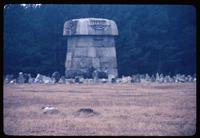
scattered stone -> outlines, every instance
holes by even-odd
[[[141,81],[139,82],[143,83],[147,83],[149,82],[145,79],[143,78],[139,80]]]
[[[14,79],[10,81],[10,84],[13,84],[17,82],[17,81],[18,80]]]
[[[164,83],[169,83],[170,81],[170,77],[168,75],[164,77]]]
[[[192,82],[193,80],[192,76],[191,75],[187,75],[187,79],[185,79],[189,82]]]
[[[111,83],[116,83],[116,78],[112,78],[111,81]]]
[[[185,81],[185,75],[176,74],[174,77],[176,83],[184,83]]]
[[[132,82],[135,83],[140,83],[141,81],[140,76],[141,75],[137,74],[132,76],[134,77],[131,79],[133,79]]]
[[[149,75],[147,73],[145,76],[145,80],[148,81],[150,81],[151,80]]]
[[[82,108],[78,110],[75,114],[76,116],[89,117],[96,115],[99,115],[99,113],[98,113],[92,109],[90,108]]]
[[[82,108],[81,110],[80,108],[78,112],[89,113],[93,113],[94,112],[93,109],[89,108]]]
[[[17,82],[21,84],[25,82],[25,81],[24,77],[23,72],[19,72],[18,79],[17,77]]]
[[[107,83],[107,79],[103,79],[105,78],[101,79],[102,84],[103,83]]]
[[[43,112],[43,114],[58,114],[60,112],[56,107],[50,106],[46,106],[41,108]]]
[[[24,83],[28,83],[28,81],[29,77],[27,73],[25,73],[23,74],[24,82]]]
[[[42,75],[41,74],[37,74],[37,75],[34,81],[36,83],[43,83]]]
[[[137,79],[138,81],[138,76],[136,75],[132,75],[131,78],[131,83],[137,83],[138,82]]]
[[[54,83],[57,83],[59,81],[60,77],[60,73],[56,71],[56,72],[53,73],[51,77]]]
[[[151,82],[155,82],[156,80],[155,76],[153,74],[150,79],[151,79]]]
[[[122,78],[116,78],[115,75],[112,74],[108,74],[108,78],[99,78],[99,74],[100,70],[98,69],[93,71],[93,79],[86,78],[85,80],[83,76],[76,76],[75,78],[65,79],[65,76],[61,76],[59,79],[58,83],[63,84],[67,84],[78,83],[78,84],[82,83],[86,84],[101,83],[139,83],[150,83],[148,82],[154,83],[152,82],[161,83],[175,83],[196,82],[196,75],[190,76],[192,75],[177,74],[171,77],[170,75],[163,76],[165,75],[157,73],[155,75],[151,75],[151,77],[147,74],[136,74],[131,76],[122,76]],[[6,84],[11,83],[9,84],[18,83],[22,84],[25,83],[30,83],[28,84],[34,83],[38,83],[51,84],[56,83],[56,77],[54,77],[59,75],[55,73],[54,72],[53,78],[51,78],[47,76],[39,74],[38,73],[35,79],[31,77],[31,74],[27,74],[22,72],[20,72],[16,80],[15,78],[14,80],[13,75],[6,75],[4,80],[4,84]]]
[[[131,83],[132,78],[130,76],[124,77],[126,76],[122,76],[122,83]]]
[[[31,74],[28,74],[28,83],[33,83],[34,82],[34,78],[31,77]]]
[[[99,71],[98,70],[94,70],[92,74],[94,83],[97,83],[99,78],[99,77],[98,74],[99,76]]]
[[[108,77],[108,82],[112,82],[112,79],[115,79],[115,76],[113,74],[109,74]]]
[[[93,83],[93,79],[84,79],[84,83],[88,84],[92,84]]]
[[[193,82],[196,82],[196,76],[193,80]]]
[[[52,83],[52,82],[51,78],[44,75],[42,75],[42,82],[46,84]]]
[[[121,78],[117,78],[116,81],[116,83],[121,83],[122,82]]]
[[[76,76],[75,79],[75,83],[80,83],[78,84],[83,83],[84,79],[82,76]]]
[[[61,76],[60,81],[59,79],[58,83],[63,84],[67,83],[66,82],[65,77],[63,76]]]
[[[8,76],[7,74],[4,80],[5,85],[6,84],[10,83],[13,78],[13,75],[8,74]]]
[[[75,80],[73,79],[66,79],[66,84],[71,84],[75,83]]]

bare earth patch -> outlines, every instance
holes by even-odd
[[[101,84],[97,85],[75,84],[54,84],[21,84],[4,85],[3,97],[4,117],[4,133],[8,135],[123,135],[146,136],[183,136],[194,135],[196,132],[196,83],[164,84],[157,84],[153,83],[145,84]],[[46,106],[51,106],[56,107],[57,112],[44,113],[41,108]]]

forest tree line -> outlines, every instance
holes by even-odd
[[[119,76],[124,75],[130,75],[139,73],[143,74],[144,73],[154,74],[159,73],[173,75],[177,73],[190,74],[196,73],[196,11],[195,7],[188,5],[113,5],[81,4],[77,5],[73,4],[43,4],[40,6],[22,6],[18,4],[4,5],[4,7],[3,48],[3,62],[4,74],[13,74],[17,75],[20,71],[36,75],[38,73],[49,75],[56,71],[58,71],[64,75],[66,54],[67,50],[67,38],[63,36],[63,26],[65,21],[76,18],[86,18],[88,17],[103,18],[114,20],[118,26],[119,34],[116,38],[116,47],[118,68]]]

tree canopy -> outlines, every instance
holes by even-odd
[[[58,71],[64,75],[65,65],[64,67],[67,49],[67,38],[63,36],[63,26],[65,21],[76,18],[85,18],[89,17],[104,18],[114,20],[118,26],[119,34],[116,38],[116,46],[118,67],[119,75],[129,75],[139,73],[145,73],[154,74],[157,72],[167,74],[183,73],[188,74],[196,73],[196,8],[190,5],[127,5],[79,4],[55,4],[29,5],[12,4],[4,6],[4,30],[3,39],[4,43],[3,50],[3,56],[4,74],[18,74],[19,71],[35,74],[39,73],[49,75],[56,71]]]

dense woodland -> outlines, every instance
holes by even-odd
[[[145,73],[154,74],[157,72],[165,74],[173,75],[177,73],[192,74],[196,73],[196,11],[195,7],[188,5],[96,5],[93,4],[89,5],[82,4],[77,5],[53,4],[43,4],[40,6],[30,5],[22,6],[18,4],[14,5],[4,5],[4,31],[3,38],[4,42],[3,49],[3,62],[4,74],[13,74],[17,75],[20,71],[33,74],[33,76],[39,73],[49,75],[58,70],[62,74],[64,74],[65,66],[64,66],[67,49],[67,38],[63,36],[63,26],[65,21],[75,18],[93,17],[110,19],[116,21],[119,31],[119,35],[116,39],[116,46],[118,67],[119,75],[129,75],[139,73]]]

